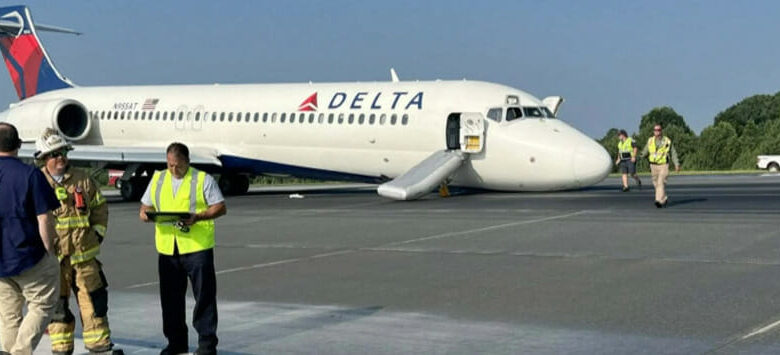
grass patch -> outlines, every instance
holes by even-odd
[[[670,168],[670,175],[683,175],[687,176],[708,175],[733,175],[756,174],[762,174],[768,172],[765,170],[750,169],[742,170],[682,170],[678,173],[673,171],[673,168]],[[646,172],[639,172],[638,175],[641,176],[649,176],[652,174],[648,171]],[[611,173],[608,177],[620,177],[623,175],[620,173]]]

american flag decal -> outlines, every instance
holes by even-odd
[[[154,110],[159,100],[159,99],[154,98],[156,99],[146,99],[143,104],[142,109],[143,110]]]

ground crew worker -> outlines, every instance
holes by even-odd
[[[622,174],[622,185],[623,183],[622,191],[625,192],[629,191],[628,176],[631,175],[635,180],[640,190],[642,184],[636,172],[636,167],[637,145],[627,134],[625,130],[619,130],[618,153],[616,162]]]
[[[655,190],[655,204],[657,208],[666,207],[668,200],[665,190],[665,186],[669,172],[669,168],[668,161],[670,156],[677,172],[681,171],[677,154],[672,142],[668,137],[664,136],[661,124],[656,124],[654,127],[653,136],[649,138],[647,143],[642,152],[641,157],[648,157],[650,165],[653,183]]]
[[[190,217],[177,223],[155,222],[155,242],[158,253],[158,270],[164,334],[168,341],[167,347],[161,351],[162,355],[188,352],[188,332],[185,314],[185,300],[188,277],[191,283],[196,302],[193,314],[193,324],[199,335],[197,351],[193,354],[216,354],[218,339],[216,334],[217,324],[216,281],[214,265],[215,227],[214,220],[227,212],[224,198],[215,180],[208,174],[190,167],[189,150],[183,143],[172,143],[166,148],[168,170],[156,171],[141,200],[140,219],[145,222],[151,222],[146,211],[175,212],[190,212]]]
[[[37,141],[35,158],[43,164],[42,171],[53,188],[61,206],[54,213],[56,223],[55,227],[59,240],[57,245],[61,272],[60,299],[48,328],[53,354],[72,354],[74,350],[74,337],[75,317],[69,309],[69,295],[72,288],[76,297],[83,329],[82,335],[85,347],[92,353],[107,354],[122,354],[121,350],[113,349],[107,316],[108,306],[107,283],[100,263],[96,258],[100,250],[100,245],[105,237],[108,220],[108,206],[98,186],[86,172],[70,167],[67,155],[73,147],[53,129],[47,129]]]
[[[0,343],[0,354],[32,354],[41,339],[59,298],[59,264],[55,255],[55,241],[54,218],[51,212],[61,205],[41,172],[34,167],[26,164],[17,158],[21,142],[16,127],[7,123],[0,123]],[[22,313],[26,302],[27,313]]]

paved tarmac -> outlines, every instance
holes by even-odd
[[[485,353],[512,354],[673,354],[736,353],[777,354],[780,348],[780,176],[671,176],[669,209],[654,208],[652,186],[622,194],[614,177],[586,190],[555,193],[465,193],[445,199],[432,194],[421,201],[399,202],[379,198],[371,189],[340,187],[334,191],[261,191],[227,200],[229,214],[218,221],[217,266],[218,270],[221,354],[400,354],[462,354]],[[166,344],[161,334],[153,228],[138,221],[138,205],[112,198],[109,234],[101,256],[110,284],[110,319],[115,340],[127,353],[152,354]],[[40,353],[47,353],[48,339],[43,339]]]

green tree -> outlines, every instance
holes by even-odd
[[[733,165],[737,158],[741,153],[741,149],[739,145],[739,139],[736,131],[730,123],[724,121],[718,124],[705,128],[697,141],[697,145],[687,161],[686,166],[691,169],[704,170],[723,170],[730,169]]]
[[[722,122],[727,122],[733,125],[740,135],[749,121],[759,125],[765,122],[777,119],[780,115],[780,91],[774,95],[755,95],[744,99],[738,103],[721,112],[715,117],[714,122],[716,125]]]

